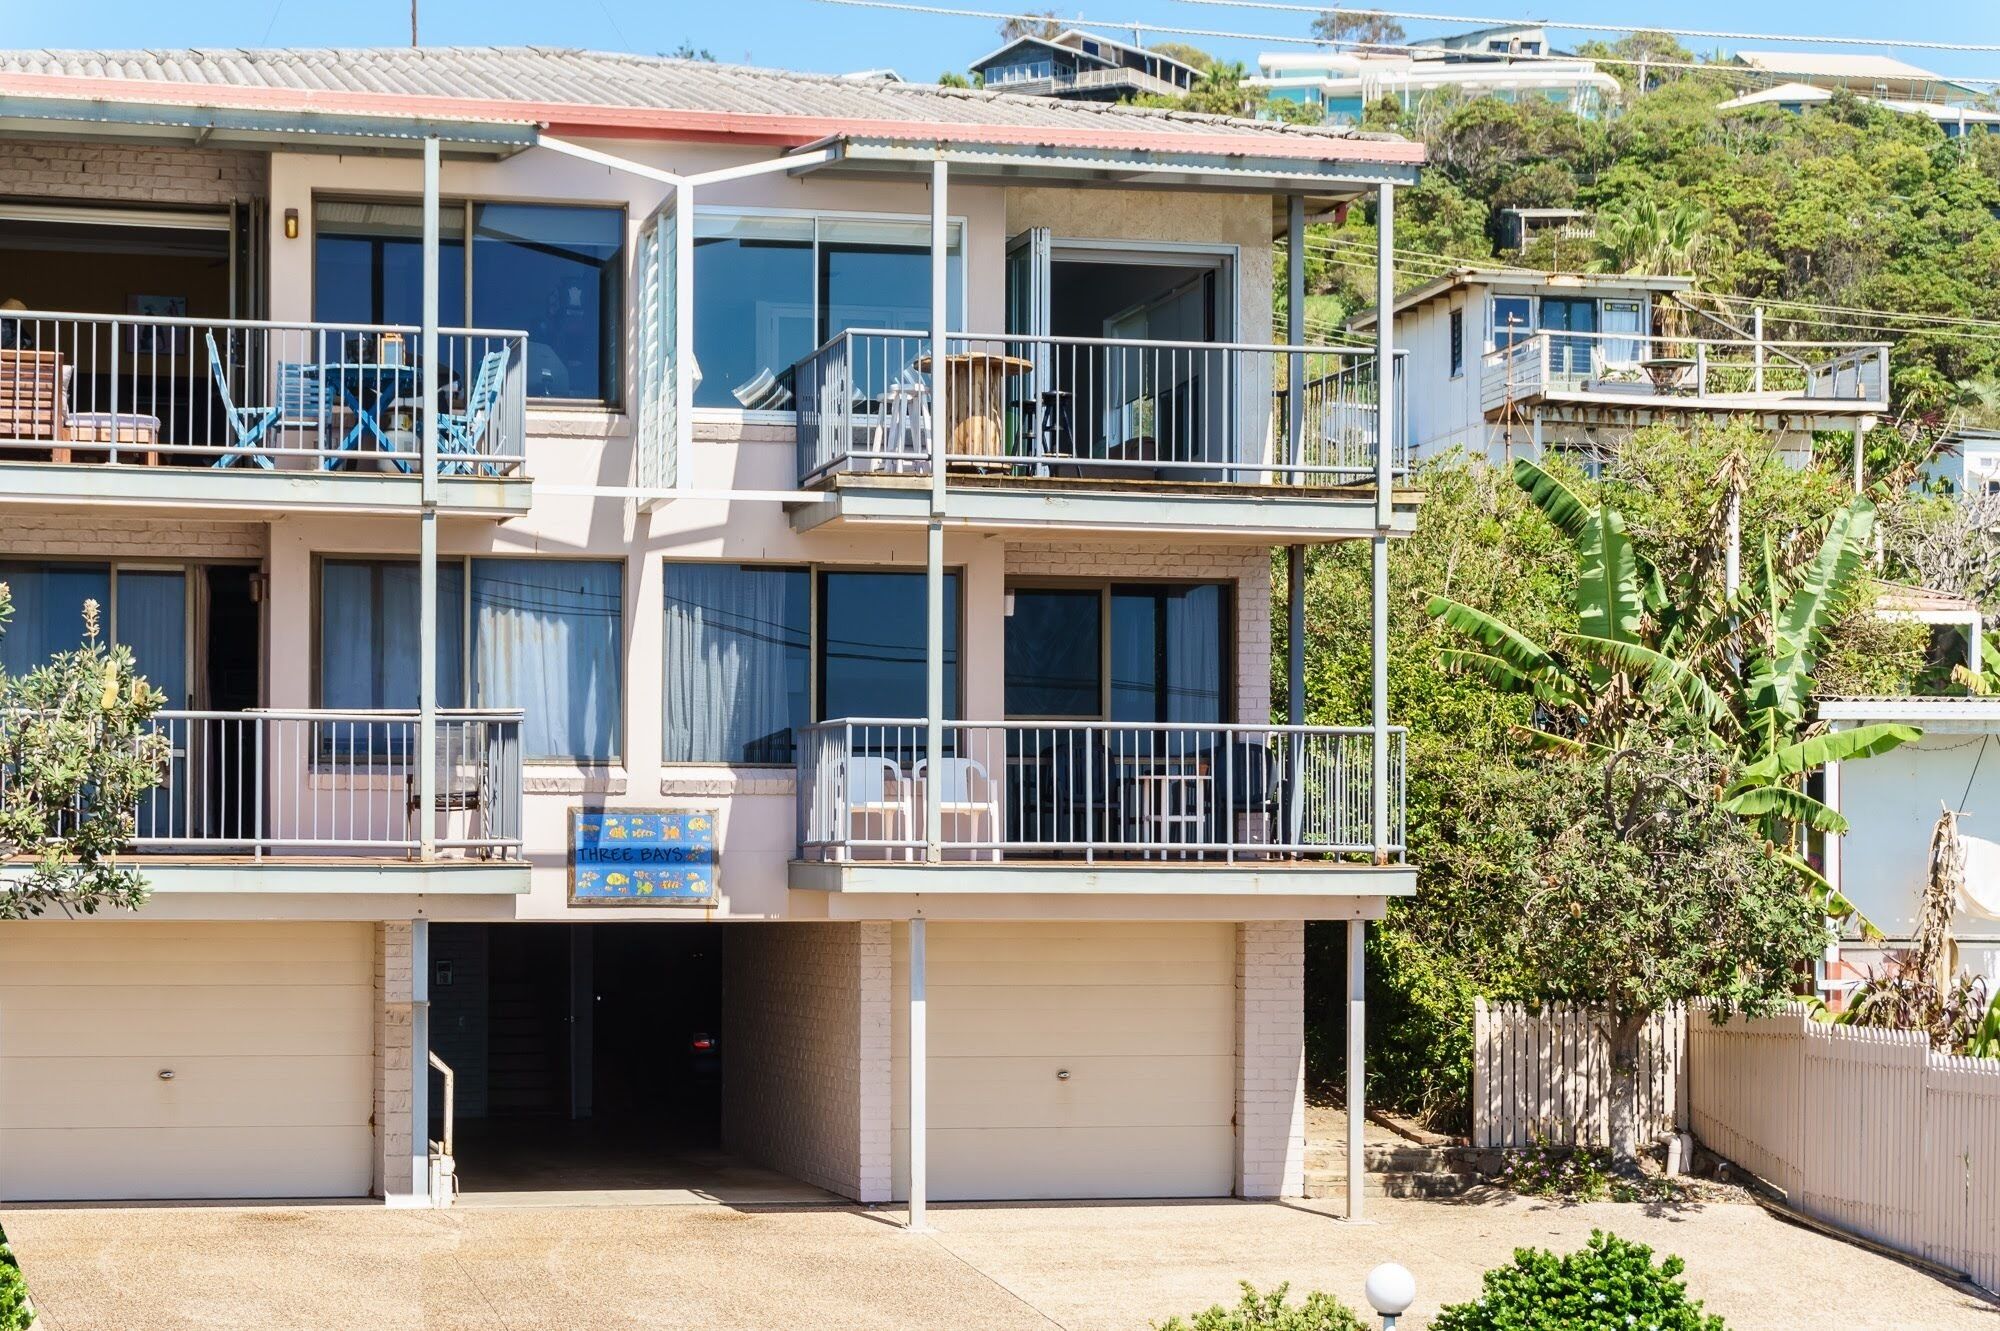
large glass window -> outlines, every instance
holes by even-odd
[[[665,570],[664,697],[664,757],[667,762],[790,763],[795,757],[795,730],[810,723],[811,599],[809,575],[801,569],[715,564],[668,563]]]
[[[1094,718],[1102,715],[1102,642],[1103,592],[1097,588],[1025,588],[1009,592],[1010,609],[1005,627],[1005,704],[1008,717]]]
[[[820,574],[818,665],[820,715],[824,718],[894,718],[921,715],[927,695],[926,575],[922,572],[882,571],[828,571]],[[946,716],[959,716],[959,582],[956,573],[947,573],[944,583],[944,704]]]
[[[440,209],[440,316],[445,324],[528,331],[527,392],[533,398],[615,401],[619,395],[618,349],[623,271],[624,215],[619,209],[508,203],[455,203]],[[318,200],[314,210],[314,318],[324,322],[416,325],[422,315],[422,207],[408,201]]]
[[[694,219],[694,343],[699,377],[693,400],[698,407],[786,410],[792,406],[791,368],[820,344],[851,327],[920,332],[930,325],[929,223],[915,220],[757,215],[698,209]],[[962,228],[952,223],[947,242],[948,323],[958,328],[962,306]],[[872,371],[878,377],[894,373],[891,367]]]
[[[1493,347],[1502,349],[1533,335],[1533,299],[1525,296],[1496,296],[1491,301],[1492,328],[1491,332]]]
[[[86,599],[98,602],[102,631],[108,636],[110,628],[110,566],[100,564],[25,563],[0,561],[0,581],[9,587],[14,611],[12,620],[0,632],[0,670],[18,676],[47,663],[56,653],[80,646],[85,637],[83,607]]]
[[[1216,584],[1190,585],[1136,585],[1113,587],[1111,599],[1111,719],[1119,721],[1221,723],[1226,717],[1229,670],[1228,598],[1224,587]]]
[[[526,758],[602,761],[618,756],[622,717],[622,574],[616,562],[534,559],[476,559],[441,564],[438,571],[437,683],[439,707],[523,708],[522,751]],[[418,705],[419,656],[418,567],[414,562],[328,559],[321,564],[320,637],[320,703],[328,708],[411,709]]]

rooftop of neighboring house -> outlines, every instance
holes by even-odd
[[[1877,612],[1911,616],[1929,616],[1950,617],[1955,621],[1980,615],[1980,610],[1976,603],[1961,595],[1940,590],[1878,579],[1874,607]]]
[[[1129,53],[1139,55],[1181,72],[1191,80],[1198,78],[1201,71],[1186,62],[1150,49],[1072,27],[1047,37],[1025,33],[971,63],[969,67],[977,71],[995,63],[1007,56],[1026,47],[1056,48],[1107,67],[1116,66],[1121,62],[1105,52]]]
[[[1737,51],[1732,59],[1741,66],[1790,81],[1824,88],[1843,87],[1859,92],[1876,92],[1891,96],[1950,99],[1977,96],[1974,91],[1943,76],[1888,56],[1870,54],[1779,51]]]
[[[0,51],[0,96],[10,107],[0,123],[84,117],[78,103],[204,108],[300,119],[358,116],[537,126],[554,133],[727,139],[796,147],[837,136],[865,136],[906,142],[955,141],[1041,147],[1153,151],[1413,165],[1422,161],[1422,146],[1397,136],[1329,126],[1286,125],[1180,111],[1036,98],[926,84],[850,78],[670,58],[547,47],[352,48]]]
[[[1694,284],[1693,276],[1590,273],[1551,273],[1527,269],[1462,267],[1399,296],[1394,307],[1398,316],[1422,305],[1474,288],[1501,291],[1615,293],[1642,291],[1654,294],[1670,294],[1690,290]],[[1370,309],[1356,315],[1349,326],[1358,329],[1374,326],[1376,310]]]
[[[1790,82],[1764,89],[1720,103],[1717,109],[1723,112],[1769,105],[1783,106],[1824,105],[1836,95],[1834,90],[1798,82]],[[1856,100],[1906,114],[1919,115],[1943,122],[1961,121],[2000,124],[2000,111],[1936,101],[1924,102],[1857,95]]]

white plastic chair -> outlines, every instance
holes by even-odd
[[[866,819],[877,818],[881,823],[881,841],[909,841],[914,823],[909,785],[904,782],[899,769],[893,761],[879,756],[855,755],[847,761],[845,781],[850,838],[858,823],[865,838]],[[914,858],[914,846],[906,845],[901,848],[904,859]]]
[[[874,459],[883,471],[906,473],[928,470],[926,460],[930,452],[929,388],[923,376],[907,370],[896,383],[890,386],[883,400],[875,439],[871,441],[871,451],[895,456]]]
[[[928,812],[930,798],[936,798],[941,821],[955,817],[971,820],[967,841],[978,841],[979,820],[984,817],[988,833],[986,840],[997,843],[1000,838],[999,789],[982,763],[972,758],[949,757],[941,759],[935,793],[928,779],[928,759],[918,760],[914,770],[914,781],[921,789],[920,806]],[[1002,858],[997,844],[990,847],[990,858],[996,863]]]

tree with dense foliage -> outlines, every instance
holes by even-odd
[[[1150,49],[1156,53],[1178,61],[1200,71],[1205,71],[1214,63],[1213,58],[1205,51],[1190,44],[1176,41],[1165,41],[1152,44]]]
[[[52,912],[91,914],[106,908],[137,908],[147,896],[143,877],[118,862],[118,854],[135,833],[135,812],[143,795],[162,781],[169,759],[168,739],[149,723],[165,699],[137,675],[129,648],[108,646],[100,639],[97,603],[84,603],[84,643],[19,676],[0,672],[0,868],[0,920],[30,918]],[[13,612],[6,588],[0,584],[0,632]]]
[[[1405,41],[1406,33],[1401,23],[1389,14],[1373,11],[1336,8],[1320,13],[1313,21],[1311,29],[1313,36],[1322,41],[1360,47],[1397,45]]]
[[[1338,1299],[1322,1291],[1311,1291],[1302,1303],[1287,1303],[1289,1285],[1283,1284],[1262,1295],[1248,1282],[1240,1282],[1241,1298],[1232,1308],[1217,1303],[1189,1320],[1177,1316],[1157,1325],[1158,1331],[1366,1331],[1366,1324]]]
[[[1060,34],[1064,26],[1052,9],[1029,14],[1010,16],[999,25],[999,33],[1003,40],[1010,42],[1022,37],[1032,37],[1050,39]]]

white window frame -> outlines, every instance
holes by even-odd
[[[820,220],[916,223],[929,228],[929,214],[802,208],[782,208],[696,203],[682,223],[690,228],[690,241],[699,241],[699,220],[704,214],[737,217],[763,217],[783,219],[809,219],[814,223],[813,316],[816,330],[820,303],[818,251]],[[691,408],[693,421],[704,423],[789,426],[796,424],[796,409],[766,410],[711,406]],[[968,308],[971,246],[968,218],[962,214],[947,215],[947,253],[950,235],[955,231],[959,239],[960,266],[957,298],[962,323]],[[687,273],[681,297],[693,302],[698,286],[692,272]],[[692,342],[681,354],[695,354]]]

